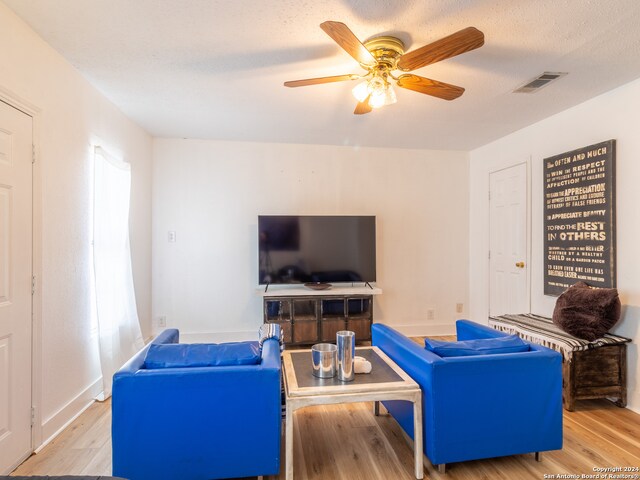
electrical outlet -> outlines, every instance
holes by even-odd
[[[427,308],[427,320],[434,320],[435,318],[435,311],[433,308],[429,308],[428,310]]]
[[[463,303],[457,303],[456,306],[456,313],[463,313],[464,309],[464,307]]]
[[[176,241],[176,232],[174,231],[168,231],[168,242],[173,243],[177,242]]]
[[[158,326],[161,327],[166,327],[166,316],[160,316],[158,320]]]

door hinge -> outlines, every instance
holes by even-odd
[[[32,164],[35,164],[36,160],[36,149],[35,144],[32,144]]]
[[[491,192],[489,189],[488,194],[488,198],[490,201],[491,197]]]
[[[488,254],[488,259],[492,258],[491,257],[491,251],[489,251]]]
[[[33,426],[35,425],[36,417],[36,411],[35,407],[32,406],[31,409],[31,426]]]
[[[34,276],[32,276],[32,280],[31,291],[32,297],[35,293],[36,287],[36,277]]]

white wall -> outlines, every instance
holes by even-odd
[[[375,320],[398,326],[408,334],[449,333],[453,330],[456,303],[467,304],[468,256],[468,157],[462,152],[399,150],[309,145],[269,144],[169,139],[155,139],[154,143],[153,216],[153,320],[166,315],[168,327],[178,327],[183,334],[208,333],[227,333],[226,338],[254,337],[262,320],[262,300],[257,294],[257,215],[262,214],[360,214],[377,216],[377,285],[384,290],[374,303]],[[168,243],[168,231],[176,231],[176,243]],[[427,308],[435,309],[434,320],[427,320]]]
[[[96,331],[90,320],[89,289],[89,269],[92,145],[98,142],[132,164],[131,224],[133,264],[139,313],[144,333],[150,334],[151,259],[150,255],[151,137],[129,120],[84,79],[73,67],[50,47],[4,5],[0,3],[0,87],[4,97],[17,97],[40,111],[36,121],[39,155],[35,170],[36,197],[36,233],[41,232],[41,251],[36,251],[36,274],[41,266],[41,276],[38,280],[41,317],[41,334],[42,364],[35,367],[42,372],[42,381],[35,399],[43,429],[35,435],[45,440],[87,404],[92,395],[101,390]]]
[[[635,81],[471,152],[470,169],[470,316],[479,321],[486,321],[488,310],[488,232],[488,176],[491,171],[531,158],[532,256],[530,264],[532,285],[531,312],[551,317],[556,298],[543,295],[543,158],[610,139],[617,139],[616,181],[617,189],[617,278],[620,297],[624,306],[622,319],[612,331],[634,339],[628,350],[628,371],[629,407],[640,413],[640,372],[638,368],[638,345],[640,341],[640,256],[638,252],[638,240],[640,236],[640,216],[638,186],[640,175],[640,136],[637,129],[640,124],[640,81]]]

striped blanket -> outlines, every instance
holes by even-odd
[[[563,331],[548,318],[532,314],[510,314],[493,317],[489,317],[489,325],[495,329],[510,334],[516,334],[527,341],[545,346],[561,353],[566,361],[571,361],[573,352],[586,350],[604,346],[630,342],[630,339],[612,334],[608,334],[591,342],[577,338]]]

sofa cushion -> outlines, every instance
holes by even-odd
[[[552,318],[553,323],[569,334],[590,341],[594,341],[603,336],[618,322],[621,314],[621,305],[616,288],[593,288],[583,282],[579,282],[564,291],[557,299]]]
[[[529,345],[516,335],[508,335],[503,337],[479,339],[454,342],[441,341],[430,339],[425,339],[425,348],[441,357],[469,356],[474,355],[500,354],[530,351]]]
[[[150,369],[196,367],[247,365],[252,365],[260,363],[261,359],[258,342],[231,342],[219,344],[151,344],[145,358],[143,368]]]

